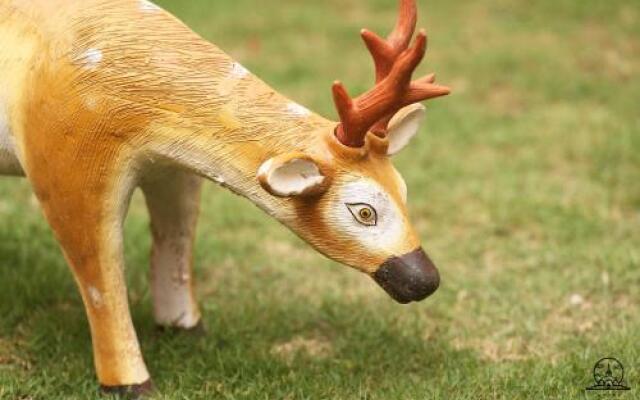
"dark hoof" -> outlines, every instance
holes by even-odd
[[[200,320],[197,324],[190,328],[185,328],[174,326],[166,326],[158,325],[157,330],[162,333],[179,334],[184,333],[196,336],[206,336],[206,329],[202,320]]]
[[[134,400],[143,398],[148,395],[152,394],[154,391],[154,386],[151,380],[149,380],[141,384],[120,386],[108,386],[102,385],[100,386],[101,392],[107,395],[114,395],[121,398]]]

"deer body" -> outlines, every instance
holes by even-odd
[[[145,0],[89,0],[76,3],[62,0],[0,0],[0,174],[27,176],[72,269],[86,307],[92,334],[96,369],[101,384],[107,391],[145,390],[150,382],[130,317],[123,274],[122,225],[132,191],[138,186],[144,192],[151,218],[153,239],[151,284],[156,321],[161,325],[191,329],[201,321],[192,289],[191,258],[202,178],[213,181],[252,201],[326,255],[371,275],[400,302],[419,300],[436,289],[430,279],[438,274],[419,248],[420,243],[405,215],[406,187],[387,155],[404,146],[416,129],[423,107],[418,105],[377,110],[389,116],[381,126],[388,129],[387,138],[365,131],[353,142],[339,138],[354,134],[347,120],[360,121],[345,93],[334,87],[341,114],[350,116],[339,127],[279,94],[215,46],[199,37],[171,15]],[[399,289],[394,287],[399,264],[408,266],[421,275]],[[401,7],[415,11],[414,1],[401,0]],[[432,85],[439,96],[448,90]],[[410,253],[414,259],[400,257]]]

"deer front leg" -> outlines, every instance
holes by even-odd
[[[151,259],[151,285],[155,321],[159,326],[186,329],[196,328],[200,323],[201,316],[195,297],[193,287],[192,255],[199,209],[201,186],[201,178],[183,171],[171,170],[158,174],[163,178],[145,180],[141,186],[145,196],[150,215],[153,240]]]
[[[83,300],[90,326],[96,371],[101,387],[105,392],[136,395],[151,390],[150,377],[142,357],[136,333],[131,319],[123,270],[122,222],[134,184],[127,171],[118,174],[113,163],[96,156],[83,158],[77,161],[67,155],[73,155],[73,149],[60,148],[52,158],[46,147],[31,146],[28,150],[27,175],[42,206],[46,217],[62,248],[66,259],[72,270]]]

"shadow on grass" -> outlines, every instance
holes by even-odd
[[[361,316],[353,326],[350,314],[358,313],[361,308],[359,304],[334,303],[328,307],[341,309],[330,319],[315,319],[326,309],[311,307],[305,311],[306,317],[299,316],[298,305],[287,300],[271,308],[268,317],[272,323],[252,323],[243,306],[229,308],[224,312],[237,315],[218,326],[214,315],[206,315],[211,319],[204,334],[163,332],[156,329],[147,313],[135,312],[135,321],[145,357],[160,393],[195,393],[225,395],[268,393],[273,397],[294,393],[310,395],[322,394],[329,397],[350,397],[372,393],[429,393],[443,387],[442,382],[459,382],[464,380],[463,371],[469,368],[474,369],[480,364],[473,352],[453,350],[448,343],[437,339],[426,340],[419,335],[391,326],[386,326],[375,316]],[[17,347],[30,366],[20,386],[45,385],[51,393],[78,394],[78,389],[95,391],[90,339],[84,312],[75,300],[71,306],[54,305],[33,310],[26,324],[21,326],[14,337],[20,343]],[[330,349],[326,355],[311,355],[304,351],[293,352],[289,358],[273,352],[274,346],[295,337],[314,338],[327,337]]]
[[[328,297],[310,304],[301,295],[291,296],[276,293],[280,285],[257,282],[246,287],[246,293],[237,293],[235,289],[221,289],[214,298],[203,299],[206,333],[198,335],[158,331],[153,324],[148,296],[144,295],[132,303],[132,311],[145,357],[160,393],[192,393],[196,396],[230,396],[251,397],[258,392],[268,397],[316,395],[371,398],[369,393],[402,392],[406,390],[429,392],[442,381],[455,382],[463,379],[458,365],[474,366],[479,363],[471,351],[457,351],[438,338],[426,339],[421,324],[397,323],[389,306],[378,310],[370,302]],[[3,262],[0,266],[3,287],[0,293],[1,331],[3,340],[10,343],[10,350],[19,361],[7,366],[10,395],[34,395],[55,393],[73,396],[95,392],[96,386],[91,355],[91,341],[83,307],[70,274],[59,256],[53,263],[43,262],[42,253],[56,254],[53,241],[37,246],[31,242],[32,252],[24,254],[20,249],[29,243],[3,247],[0,252]],[[322,339],[326,346],[322,354],[294,350],[285,358],[273,348],[296,338]],[[241,272],[230,272],[230,280],[247,279],[237,277]],[[146,288],[137,287],[130,291],[146,293]],[[142,269],[133,274],[144,274]]]

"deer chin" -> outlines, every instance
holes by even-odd
[[[395,300],[403,305],[412,302],[417,302],[423,300],[435,292],[439,286],[440,280],[439,273],[436,267],[422,249],[422,247],[400,257],[392,257],[385,261],[372,276],[377,283]]]

